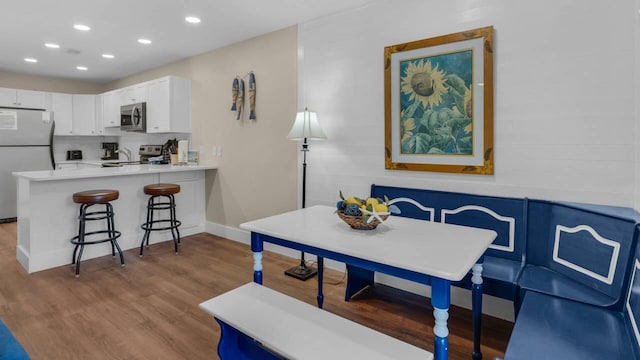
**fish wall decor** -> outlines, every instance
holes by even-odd
[[[232,104],[231,111],[236,111],[237,107],[237,102],[239,90],[239,83],[238,78],[236,78],[233,80],[232,87]]]
[[[239,86],[237,100],[237,120],[240,120],[243,108],[244,108],[245,87],[245,83],[243,79],[239,79]]]
[[[255,77],[253,72],[252,71],[249,75],[249,98],[250,112],[249,119],[251,120],[255,120],[256,118],[255,110],[256,90],[256,84]]]

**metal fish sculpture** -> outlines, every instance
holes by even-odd
[[[255,76],[254,75],[252,71],[249,76],[249,97],[250,113],[249,118],[250,120],[254,120],[256,119],[255,110],[256,88]]]
[[[238,78],[236,78],[233,80],[232,89],[232,104],[231,111],[235,111],[237,108],[236,104],[237,102],[239,89],[239,85]]]
[[[242,112],[244,105],[245,85],[244,80],[240,79],[239,81],[239,85],[237,101],[237,120],[240,120]]]

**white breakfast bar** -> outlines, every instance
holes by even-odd
[[[450,281],[460,281],[473,267],[475,280],[481,284],[481,266],[475,265],[496,236],[496,231],[391,216],[385,223],[370,231],[352,229],[334,214],[335,209],[327,206],[315,206],[241,224],[240,228],[251,231],[251,248],[254,254],[254,282],[262,284],[262,260],[263,243],[267,242],[318,255],[318,305],[322,308],[322,276],[323,258],[355,264],[362,268],[421,282],[428,276],[432,289],[432,302],[435,320],[434,332],[435,358],[441,360],[448,359],[448,311],[450,304]],[[481,286],[477,286],[479,293],[473,296],[481,298]],[[480,309],[474,308],[474,313],[480,314]]]
[[[139,225],[145,221],[147,197],[143,192],[144,185],[159,183],[175,183],[181,185],[181,191],[176,196],[176,206],[177,218],[183,222],[180,231],[182,235],[189,235],[204,231],[205,221],[205,171],[218,168],[210,165],[126,165],[121,167],[72,169],[18,172],[12,173],[17,179],[18,210],[17,259],[29,273],[72,263],[73,246],[69,241],[78,232],[78,205],[73,202],[72,196],[75,192],[98,189],[112,189],[120,191],[119,199],[112,202],[115,213],[115,226],[122,234],[118,241],[122,249],[139,247],[143,232]],[[110,254],[112,248],[105,246],[89,246],[84,252],[83,260]],[[151,238],[151,244],[171,239],[171,233],[167,231],[154,233]]]

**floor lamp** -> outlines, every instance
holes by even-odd
[[[302,146],[303,158],[302,189],[302,208],[305,208],[306,192],[306,156],[309,149],[308,140],[322,140],[327,138],[319,125],[317,113],[306,109],[302,112],[298,112],[294,123],[287,137],[292,140],[303,140]],[[303,251],[301,254],[300,264],[285,271],[285,274],[301,280],[306,280],[316,275],[317,270],[306,266],[305,255]]]

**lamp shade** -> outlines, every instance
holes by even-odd
[[[309,139],[314,140],[319,140],[326,139],[326,135],[321,128],[318,121],[317,112],[309,111],[305,108],[304,112],[298,112],[294,123],[287,137],[288,139],[295,140]]]

